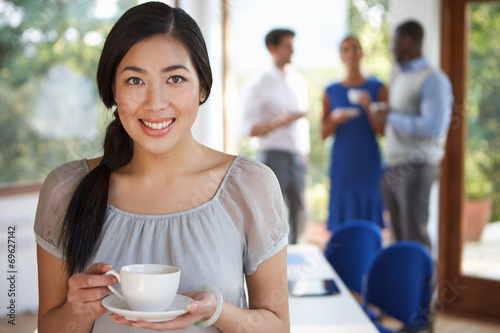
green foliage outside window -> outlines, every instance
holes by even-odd
[[[465,168],[465,185],[467,197],[473,199],[477,199],[491,196],[493,200],[493,221],[500,220],[500,138],[498,134],[500,130],[500,78],[498,68],[498,59],[500,59],[500,2],[480,2],[470,4],[469,55],[467,103],[467,152]]]
[[[41,0],[0,0],[0,118],[0,183],[9,183],[43,179],[56,165],[76,158],[91,157],[98,154],[104,127],[110,115],[103,110],[99,101],[95,81],[96,68],[104,38],[119,14],[137,1],[117,1],[117,9],[114,17],[98,18],[95,14],[97,1]]]

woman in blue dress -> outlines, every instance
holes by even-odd
[[[383,133],[383,129],[374,118],[380,115],[367,109],[371,101],[387,101],[388,91],[381,82],[374,78],[367,78],[362,75],[360,69],[360,62],[363,55],[360,43],[355,37],[349,36],[343,40],[340,47],[341,59],[347,70],[347,76],[343,81],[332,84],[326,88],[323,99],[323,113],[321,133],[323,141],[332,134],[334,138],[331,156],[330,177],[331,182],[330,187],[329,215],[327,225],[329,230],[340,223],[354,219],[368,219],[383,227],[382,211],[383,207],[381,196],[379,192],[379,181],[381,174],[381,160],[376,135]]]

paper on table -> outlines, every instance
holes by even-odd
[[[287,264],[305,264],[306,262],[305,258],[302,255],[298,254],[288,254],[287,257]]]

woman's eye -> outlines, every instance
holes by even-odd
[[[133,85],[138,85],[143,83],[143,81],[141,79],[134,77],[129,79],[128,78],[127,82]]]
[[[179,83],[183,82],[184,79],[180,76],[174,76],[170,77],[167,81],[167,82],[172,83]]]

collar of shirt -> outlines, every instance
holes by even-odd
[[[293,72],[295,70],[292,64],[286,64],[282,70],[273,63],[268,67],[268,71],[272,72],[277,75],[279,75],[285,77],[289,74]]]
[[[402,64],[400,64],[400,67],[403,72],[408,71],[414,71],[422,69],[428,66],[429,64],[428,60],[424,57],[418,57],[406,63]]]

